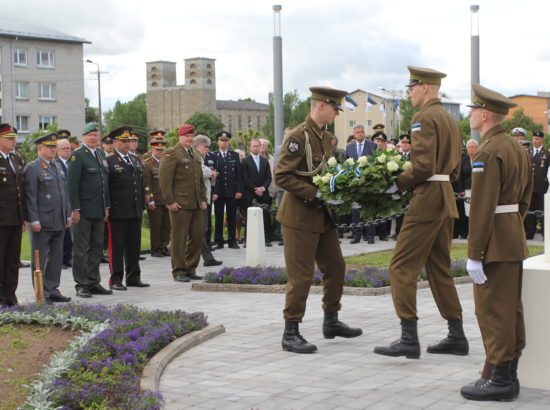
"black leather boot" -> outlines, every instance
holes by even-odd
[[[395,357],[404,356],[410,359],[418,359],[420,356],[420,346],[417,333],[417,321],[401,321],[402,333],[401,338],[393,342],[388,346],[383,346],[375,347],[374,352],[378,354]]]
[[[291,322],[285,320],[285,327],[282,340],[282,346],[283,350],[298,353],[312,353],[316,351],[317,347],[306,340],[300,335],[299,330],[299,322]]]
[[[445,338],[438,343],[427,347],[427,353],[442,354],[467,355],[469,351],[469,346],[463,330],[462,320],[448,320],[448,326],[449,332],[446,338]]]
[[[493,367],[486,359],[483,369],[482,369],[480,378],[474,382],[474,386],[479,386],[487,382],[490,378],[492,371],[492,367]]]
[[[519,396],[520,390],[520,385],[519,380],[517,377],[517,371],[519,360],[519,358],[516,358],[512,360],[511,365],[511,377],[514,384],[515,397],[517,398]]]
[[[462,396],[469,400],[484,401],[511,401],[515,399],[515,389],[511,374],[511,362],[507,362],[493,366],[492,372],[490,380],[478,386],[466,386],[462,387],[461,392]]]
[[[350,338],[360,336],[364,332],[359,328],[352,328],[346,324],[338,320],[338,312],[325,312],[324,315],[323,330],[323,334],[326,339],[332,339],[336,336],[338,336],[346,338]]]

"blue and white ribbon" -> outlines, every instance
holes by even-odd
[[[346,175],[347,173],[347,171],[342,169],[336,175],[331,178],[330,183],[330,192],[334,192],[335,190],[335,186],[337,177],[340,175]]]

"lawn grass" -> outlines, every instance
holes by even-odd
[[[356,255],[345,258],[346,263],[352,265],[356,265],[376,267],[388,267],[393,256],[393,250],[385,251]],[[451,260],[462,259],[467,259],[467,244],[463,243],[453,243],[451,250]],[[537,245],[529,245],[528,248],[530,257],[544,252],[544,247]]]

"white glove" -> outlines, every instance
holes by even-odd
[[[339,205],[345,202],[342,200],[329,200],[325,202],[328,204],[333,205]]]
[[[360,209],[361,207],[361,205],[360,204],[356,202],[352,202],[352,209]]]
[[[468,273],[472,280],[476,284],[484,284],[487,280],[486,276],[483,269],[483,265],[481,261],[479,261],[468,259],[466,267]]]
[[[391,194],[397,192],[399,190],[395,182],[394,182],[392,186],[388,189],[383,192],[386,193]]]

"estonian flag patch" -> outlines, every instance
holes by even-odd
[[[412,125],[411,132],[414,132],[421,131],[421,123],[416,123]]]
[[[484,172],[484,162],[475,162],[473,163],[472,164],[472,172],[476,173],[480,172]]]

